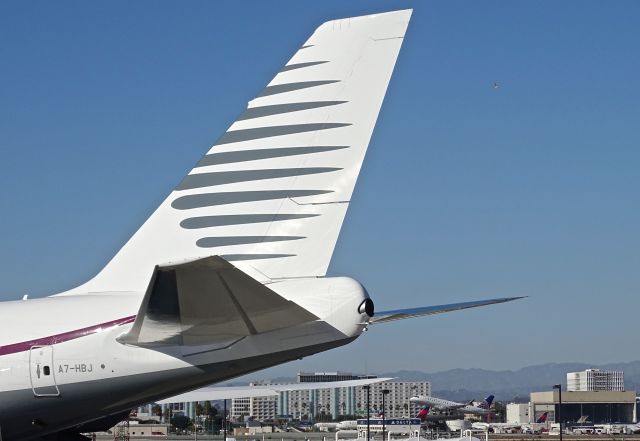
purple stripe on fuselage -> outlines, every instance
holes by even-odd
[[[0,347],[0,356],[29,350],[33,345],[51,345],[79,338],[88,335],[96,333],[102,330],[121,325],[131,323],[134,321],[136,316],[135,315],[103,323],[63,333],[27,341],[1,346]]]

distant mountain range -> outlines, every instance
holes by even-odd
[[[493,393],[498,401],[528,402],[530,392],[551,390],[552,385],[562,383],[566,388],[566,373],[593,368],[597,368],[605,370],[624,370],[625,390],[640,390],[640,361],[598,365],[579,363],[552,363],[530,366],[515,370],[494,371],[474,368],[468,369],[455,369],[432,373],[405,370],[393,372],[381,373],[380,376],[397,378],[401,380],[427,380],[432,382],[432,394],[438,397],[454,400],[462,400],[479,399]]]

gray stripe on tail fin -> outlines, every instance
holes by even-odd
[[[257,96],[257,98],[298,90],[330,84],[340,82],[340,80],[321,80],[319,81],[309,81],[288,83],[264,87],[266,88]]]
[[[312,167],[308,168],[267,169],[253,170],[248,170],[217,172],[193,174],[187,175],[181,183],[176,188],[177,191],[242,182],[272,179],[287,177],[298,176],[331,172],[341,170],[341,168],[325,167]]]
[[[267,116],[293,112],[324,107],[337,105],[349,102],[347,101],[314,101],[310,102],[305,102],[281,104],[253,107],[247,109],[238,117],[237,121],[245,120]]]
[[[301,68],[327,63],[330,61],[318,61],[314,62],[306,62],[293,64],[284,66],[280,71],[280,72],[284,72]]]
[[[320,195],[334,192],[331,190],[265,190],[263,191],[246,191],[230,192],[208,193],[182,196],[174,200],[171,205],[174,209],[183,210],[213,206],[256,201],[279,199]]]
[[[256,149],[235,151],[215,153],[204,156],[197,164],[195,168],[207,166],[233,163],[290,156],[326,152],[348,148],[348,146],[311,146],[309,147],[288,147],[274,148]]]
[[[308,218],[320,216],[317,214],[243,214],[241,215],[217,215],[196,217],[188,218],[179,223],[181,227],[187,229],[196,229],[223,226],[249,224]]]
[[[315,131],[324,130],[343,127],[352,125],[349,123],[310,123],[306,124],[300,124],[277,126],[273,126],[245,129],[228,131],[217,141],[216,145],[219,145],[244,141],[258,139]]]
[[[199,239],[196,243],[196,245],[202,248],[208,248],[228,246],[261,243],[272,242],[289,241],[302,239],[306,238],[303,236],[222,236],[218,237],[206,237]]]

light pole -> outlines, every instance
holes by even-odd
[[[226,399],[224,401],[223,420],[223,425],[224,441],[228,440],[227,439],[227,422],[226,420],[227,416],[227,412]]]
[[[409,431],[411,435],[412,430],[411,423],[412,419],[411,404],[410,397],[407,403],[407,416],[409,419]],[[411,387],[411,391],[412,391],[410,395],[413,396],[417,387],[415,385]]]
[[[367,416],[367,441],[370,441],[370,385],[367,385],[363,386],[366,391],[366,396]]]
[[[561,384],[557,384],[553,386],[553,388],[558,390],[559,401],[558,408],[558,416],[557,420],[559,421],[560,432],[560,436],[559,441],[562,441],[563,436],[562,421],[562,414],[561,409],[562,403]]]
[[[385,396],[391,392],[387,389],[384,389],[380,392],[382,392],[382,441],[386,441],[386,434],[385,417],[386,419],[385,412]]]

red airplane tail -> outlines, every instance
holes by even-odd
[[[545,423],[547,419],[548,413],[549,412],[544,412],[536,421],[536,423]]]
[[[428,406],[424,406],[418,413],[417,416],[418,417],[420,418],[421,422],[424,422],[429,413],[429,408]]]

